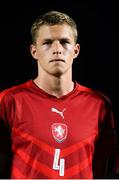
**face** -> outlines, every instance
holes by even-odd
[[[65,73],[70,72],[70,71],[72,68],[73,59],[77,57],[79,53],[79,44],[75,44],[74,37],[71,27],[68,25],[65,24],[61,25],[55,25],[51,26],[45,25],[41,26],[38,33],[36,43],[35,45],[31,45],[31,53],[34,59],[38,60],[38,68],[40,68],[40,72],[44,72],[47,74],[58,76],[60,76],[64,74]]]

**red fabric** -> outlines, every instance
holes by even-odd
[[[113,115],[111,111],[110,102],[101,94],[89,88],[87,88],[76,83],[73,91],[59,99],[53,96],[48,94],[39,88],[30,79],[30,81],[21,85],[8,89],[1,93],[0,98],[1,109],[0,110],[0,118],[4,123],[10,127],[11,133],[11,137],[13,158],[11,174],[11,178],[16,178],[21,179],[26,178],[30,179],[41,178],[62,179],[71,178],[84,179],[93,178],[92,166],[92,162],[96,144],[99,139],[101,149],[98,153],[100,157],[104,154],[108,154],[108,148],[112,146],[115,142],[112,136],[108,135],[114,127]],[[53,169],[53,161],[54,163],[56,148],[60,152],[58,158],[57,164],[57,169]],[[60,173],[60,169],[61,165],[59,160],[64,159],[64,166],[62,166],[64,172],[63,177]]]

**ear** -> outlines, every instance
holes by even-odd
[[[30,46],[30,51],[33,58],[37,60],[37,52],[36,45],[32,44]]]
[[[80,51],[80,44],[77,43],[74,48],[74,59],[79,55]]]

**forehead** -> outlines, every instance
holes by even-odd
[[[73,38],[74,40],[74,34],[72,29],[69,25],[65,24],[61,24],[63,25],[43,25],[39,28],[37,36],[38,40],[39,38],[41,39],[45,38],[45,39],[49,38],[48,39],[52,38],[50,39],[55,38],[66,38],[71,39]]]

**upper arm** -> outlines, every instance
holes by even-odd
[[[113,173],[114,163],[115,154],[117,150],[117,131],[115,126],[115,122],[114,115],[112,111],[111,107],[109,104],[105,107],[104,108],[105,114],[102,122],[99,128],[99,134],[98,139],[95,146],[95,150],[93,162],[93,166],[94,178],[98,179],[96,178],[102,179],[111,177],[112,173]]]
[[[11,145],[11,139],[10,128],[7,122],[7,111],[9,107],[6,107],[4,101],[2,97],[0,95],[0,179],[9,179],[10,177],[10,172],[12,160]]]

